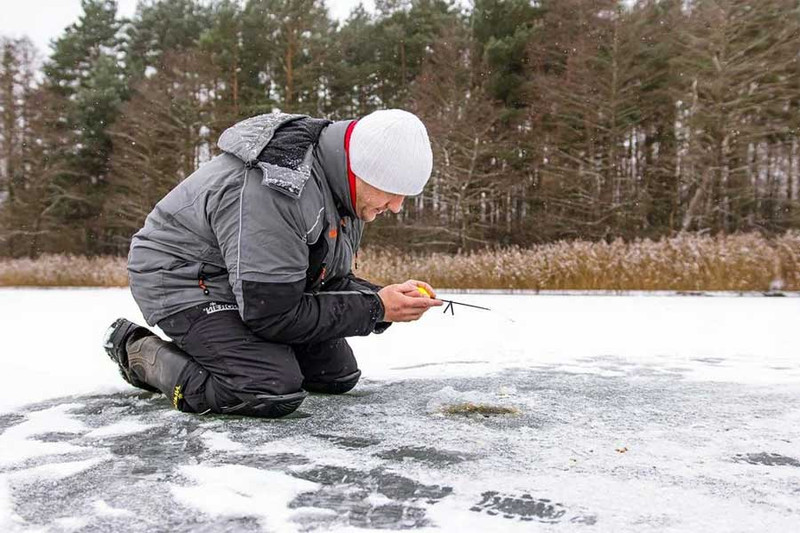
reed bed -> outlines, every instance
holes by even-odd
[[[793,232],[771,239],[752,234],[713,237],[687,234],[657,241],[648,240],[603,242],[572,241],[547,244],[527,249],[515,248],[455,255],[443,254],[412,254],[380,250],[366,250],[360,254],[357,275],[383,284],[411,278],[424,280],[436,287],[460,288],[551,290],[613,290],[734,291],[800,290],[800,232]]]
[[[484,289],[581,290],[764,291],[775,290],[800,291],[800,232],[790,232],[778,237],[768,238],[755,234],[710,237],[687,234],[657,241],[648,240],[603,242],[596,243],[583,241],[560,242],[528,248],[508,248],[455,255],[440,253],[408,253],[387,249],[368,249],[360,251],[356,275],[383,284],[400,282],[406,279],[420,279],[430,282],[435,287]],[[128,282],[124,258],[114,257],[91,258],[61,255],[49,255],[34,259],[0,259],[0,286],[94,286],[115,287],[126,286]]]
[[[90,257],[67,255],[43,255],[38,258],[4,259],[0,260],[0,286],[75,287],[123,287],[128,285],[126,259],[122,257]]]

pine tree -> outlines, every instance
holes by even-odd
[[[527,0],[476,0],[471,23],[474,36],[480,48],[478,58],[485,54],[492,95],[503,103],[510,111],[527,106],[526,90],[529,73],[528,64],[528,44],[542,18],[544,11],[540,6]]]
[[[247,94],[251,109],[258,108],[262,111],[269,111],[274,106],[286,112],[299,112],[319,115],[324,107],[322,95],[324,91],[323,76],[328,38],[334,27],[322,0],[249,0],[244,7],[242,30],[242,38],[245,43],[242,60],[249,70],[245,78],[249,90]]]
[[[162,58],[166,53],[179,54],[196,48],[199,44],[202,35],[213,27],[213,12],[212,8],[195,0],[149,0],[138,5],[136,14],[126,28],[126,54],[127,74],[134,84],[148,72],[160,69],[162,65]]]

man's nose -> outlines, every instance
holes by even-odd
[[[389,202],[388,206],[389,210],[396,214],[402,210],[402,204],[404,200],[404,196],[400,196],[393,199]]]

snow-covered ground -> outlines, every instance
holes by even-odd
[[[633,296],[556,296],[459,294],[453,298],[493,308],[491,313],[458,308],[454,317],[434,310],[416,324],[396,324],[383,335],[351,339],[365,377],[355,391],[340,397],[311,396],[293,418],[275,421],[185,415],[171,410],[163,397],[128,388],[100,348],[102,333],[117,315],[142,320],[127,290],[32,290],[0,289],[3,365],[0,375],[0,531],[189,531],[280,531],[410,529],[445,531],[800,531],[800,298]],[[452,414],[463,403],[508,409],[510,414]]]

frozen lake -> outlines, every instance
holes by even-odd
[[[416,324],[397,324],[383,335],[351,340],[365,377],[355,390],[341,397],[310,396],[293,418],[275,421],[188,415],[172,411],[163,397],[128,388],[99,346],[104,329],[118,315],[142,321],[126,289],[28,290],[0,289],[0,321],[3,325],[4,371],[0,373],[0,531],[328,531],[398,529],[453,531],[798,531],[800,522],[800,298],[627,296],[546,296],[458,295],[453,298],[493,308],[491,313],[457,308],[453,317],[434,310]],[[483,405],[505,414],[463,413],[463,405]]]

